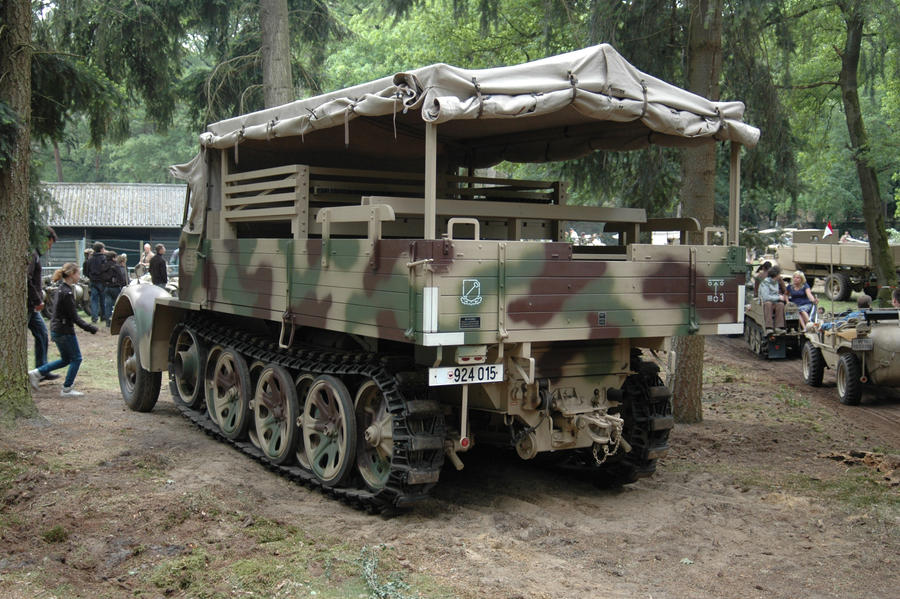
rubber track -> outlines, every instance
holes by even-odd
[[[318,350],[307,348],[280,349],[274,342],[242,332],[228,331],[213,319],[195,315],[185,323],[185,327],[192,331],[211,348],[216,345],[234,349],[251,362],[257,360],[267,364],[274,363],[294,372],[335,375],[339,378],[350,375],[372,379],[378,386],[393,417],[393,453],[388,481],[384,489],[374,492],[366,487],[358,475],[349,479],[362,487],[329,487],[322,484],[313,473],[297,465],[286,466],[271,463],[260,450],[248,440],[233,440],[226,438],[205,411],[192,410],[178,401],[174,402],[184,416],[209,435],[232,445],[280,475],[359,509],[377,513],[407,506],[424,498],[437,480],[443,461],[443,414],[437,402],[428,400],[406,400],[402,390],[417,391],[401,384],[397,373],[390,370],[391,361],[369,353]],[[421,428],[431,429],[422,433]]]

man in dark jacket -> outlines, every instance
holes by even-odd
[[[28,316],[28,327],[34,338],[35,368],[42,366],[47,362],[48,348],[48,332],[41,313],[44,308],[43,296],[41,251],[34,249],[27,270],[27,282],[28,294],[27,298]],[[58,239],[54,230],[48,226],[44,253],[49,252],[53,244]],[[50,373],[44,376],[42,380],[51,380],[59,378],[59,375]]]
[[[123,287],[128,284],[127,261],[127,255],[123,253],[113,258],[111,254],[109,258],[116,265],[113,267],[112,274],[106,287],[105,296],[105,307],[107,316],[106,323],[107,328],[111,325],[111,317],[117,299]]]
[[[104,321],[108,319],[105,308],[105,303],[104,298],[106,285],[103,279],[104,265],[108,259],[105,250],[105,245],[101,242],[95,242],[93,245],[93,252],[91,256],[87,261],[84,271],[85,275],[90,279],[90,293],[91,315],[92,323],[97,323],[98,318]]]
[[[164,245],[160,243],[155,246],[156,254],[150,259],[149,271],[151,275],[151,280],[153,284],[164,288],[167,282],[167,263],[164,257],[165,251]]]

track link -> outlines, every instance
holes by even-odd
[[[210,436],[228,443],[282,476],[362,510],[377,513],[405,507],[424,498],[437,481],[443,462],[443,444],[445,432],[442,410],[437,401],[419,398],[425,396],[427,388],[409,382],[417,377],[407,376],[404,368],[411,368],[408,359],[383,357],[371,353],[307,348],[282,349],[268,339],[226,329],[214,319],[200,315],[193,315],[182,325],[197,335],[208,348],[217,345],[232,348],[248,359],[277,364],[294,373],[327,374],[342,378],[359,377],[374,380],[383,396],[393,420],[393,452],[388,480],[384,488],[374,491],[366,487],[358,475],[351,478],[349,486],[328,487],[322,484],[313,473],[298,465],[279,465],[271,463],[260,450],[248,440],[231,440],[225,437],[203,408],[194,411],[179,401],[174,402],[183,415]],[[169,380],[173,396],[178,397],[174,381]]]

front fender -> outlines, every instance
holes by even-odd
[[[183,318],[185,310],[179,301],[162,288],[151,284],[133,284],[124,288],[117,300],[112,314],[110,330],[111,334],[117,334],[128,317],[133,316],[138,337],[140,362],[143,369],[152,372],[164,371],[168,365],[168,348],[170,336],[175,324]]]

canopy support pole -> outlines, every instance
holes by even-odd
[[[436,239],[436,186],[437,154],[437,139],[436,126],[431,123],[426,123],[425,158],[425,185],[424,228],[424,239]]]
[[[729,236],[728,243],[731,245],[739,245],[740,223],[740,185],[741,169],[740,160],[741,144],[733,141],[730,144],[730,168],[729,191],[729,217],[728,224]]]

